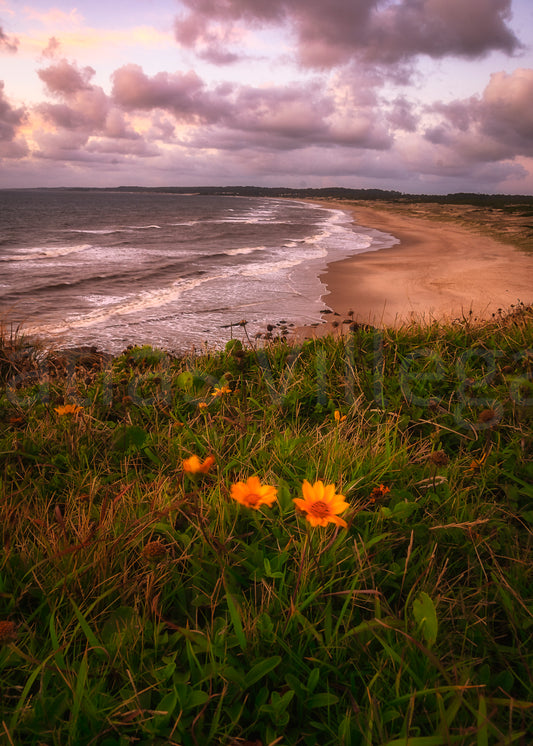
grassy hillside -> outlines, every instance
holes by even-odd
[[[522,306],[483,325],[465,318],[447,327],[436,324],[381,331],[353,326],[338,338],[326,337],[296,345],[275,339],[259,350],[232,339],[224,352],[177,358],[151,348],[132,348],[113,359],[85,349],[47,354],[22,338],[4,332],[0,347],[1,417],[0,514],[3,543],[0,565],[0,741],[7,744],[159,744],[409,746],[529,744],[533,729],[533,379],[533,309]]]

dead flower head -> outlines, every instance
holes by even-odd
[[[143,558],[150,562],[156,562],[166,557],[167,553],[167,548],[165,544],[158,540],[154,540],[147,543],[142,550],[142,554]]]
[[[449,458],[447,454],[446,454],[444,450],[439,450],[431,453],[428,457],[429,461],[436,466],[443,467],[449,465]]]
[[[485,425],[492,426],[498,423],[499,419],[499,414],[494,408],[488,408],[481,411],[478,416],[478,422]]]
[[[370,503],[374,503],[380,500],[387,494],[390,492],[390,488],[382,484],[378,486],[373,488],[369,496]]]
[[[0,620],[0,644],[12,641],[16,636],[16,630],[15,623],[11,621],[5,620]]]

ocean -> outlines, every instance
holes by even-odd
[[[318,277],[329,262],[392,245],[398,241],[388,234],[356,225],[348,213],[296,200],[252,197],[115,191],[27,190],[0,190],[0,322],[61,347],[89,345],[117,354],[129,345],[149,345],[177,353],[223,346],[231,337],[242,338],[244,328],[251,339],[266,332],[267,326],[302,325],[321,321],[326,289]]]

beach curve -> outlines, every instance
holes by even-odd
[[[317,204],[343,210],[351,214],[358,225],[386,232],[399,239],[399,243],[375,252],[368,252],[330,263],[320,277],[327,289],[321,300],[335,313],[344,316],[353,311],[349,318],[356,322],[382,326],[400,326],[410,323],[448,322],[465,316],[481,320],[486,319],[520,302],[528,304],[533,302],[533,255],[520,251],[513,246],[449,220],[408,214],[389,205],[355,201],[312,200]],[[320,333],[331,332],[331,315],[324,315]]]

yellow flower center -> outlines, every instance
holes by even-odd
[[[312,504],[310,511],[312,513],[319,518],[323,518],[330,515],[330,509],[328,504],[323,501],[317,501]]]

